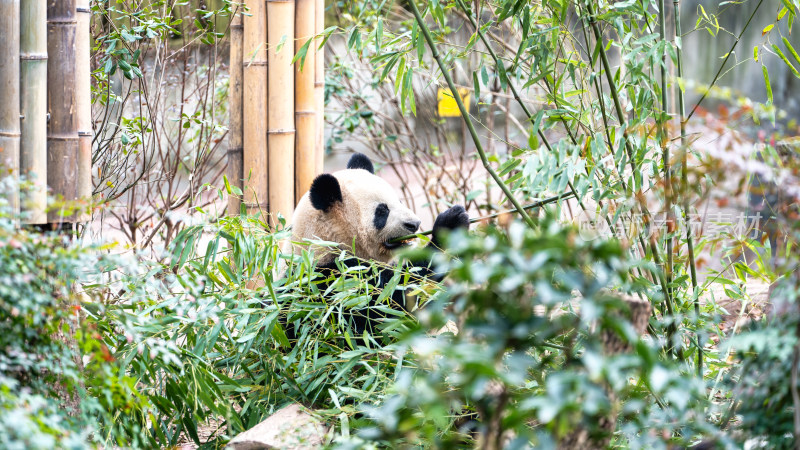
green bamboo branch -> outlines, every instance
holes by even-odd
[[[492,48],[478,24],[462,0],[457,0],[458,6],[463,12],[463,16],[467,18],[475,29],[476,33],[484,45],[497,66],[503,63]],[[534,123],[534,118],[528,109],[512,82],[508,79],[508,85],[514,97],[526,116],[529,122]],[[578,197],[571,181],[568,181],[568,186],[570,190],[575,196],[576,200],[583,211],[588,211],[582,200]],[[572,133],[564,118],[560,118],[567,134],[574,145],[578,145],[577,140]],[[540,138],[549,152],[553,153],[553,150],[542,130],[538,129],[538,134]],[[643,253],[646,253],[647,248],[642,237],[638,235],[638,241]],[[603,110],[603,116],[604,124],[608,127],[605,110],[601,102],[601,107]],[[622,176],[620,175],[620,181],[627,193],[628,188]],[[606,134],[609,140],[609,149],[613,154],[613,149],[611,146],[610,136],[606,128]],[[609,227],[613,228],[610,218],[605,215],[605,220]],[[607,178],[610,175],[600,166],[600,170]],[[603,202],[598,199],[598,204],[603,208]],[[549,84],[545,79],[545,84],[550,88]],[[599,81],[595,79],[596,84]]]
[[[701,104],[707,96],[711,89],[717,82],[727,62],[734,51],[744,33],[748,28],[751,21],[764,1],[760,0],[756,7],[748,19],[743,28],[737,37],[728,53],[720,66],[711,83],[700,98],[684,121],[688,122]]]
[[[575,197],[573,193],[568,192],[560,195],[550,197],[527,205],[523,206],[524,210],[536,209],[555,202],[573,197]],[[519,212],[515,209],[509,209],[481,217],[470,219],[468,223],[473,224],[493,219],[504,215]],[[391,239],[388,243],[396,243],[415,238],[419,236],[431,235],[434,230],[428,230],[426,231],[407,235]]]
[[[493,60],[496,66],[503,64],[500,59],[489,44],[479,26],[466,7],[462,0],[456,0],[458,4],[473,27]],[[518,91],[509,79],[508,84],[514,98],[523,111],[529,121],[533,124],[534,118]],[[582,199],[578,196],[571,181],[568,181],[567,185],[573,195],[578,202],[583,211],[587,211]],[[542,142],[550,153],[554,153],[553,149],[540,127],[537,133]],[[570,132],[567,128],[567,133],[572,137]],[[574,138],[571,139],[575,142]]]
[[[484,45],[497,66],[503,63],[493,49],[468,9],[462,0],[456,0],[459,6],[468,20],[475,29],[478,36]],[[529,121],[533,124],[534,118],[523,101],[515,86],[509,80],[508,85],[515,99],[523,111]],[[538,129],[538,134],[548,151],[552,153],[553,150],[542,130]],[[566,120],[562,118],[561,120],[567,133],[574,145],[578,142],[567,125]],[[638,241],[643,253],[646,253],[647,247],[642,237],[638,235]],[[581,199],[576,195],[575,196],[578,202],[583,211],[588,211]],[[620,180],[627,193],[628,187],[620,174]],[[571,181],[569,181],[568,186],[571,192],[575,194],[575,190]],[[613,228],[610,218],[605,215],[605,220],[608,225]],[[605,111],[604,109],[603,116],[604,122],[607,126]],[[601,171],[607,176],[609,175],[601,168]],[[602,207],[602,201],[598,200],[598,204]],[[609,139],[609,147],[612,151],[611,144]],[[631,155],[628,160],[633,160]],[[608,129],[606,133],[608,136]]]
[[[637,166],[634,160],[634,154],[627,130],[627,123],[616,86],[612,74],[605,48],[602,44],[603,40],[596,17],[592,7],[592,0],[586,2],[589,23],[596,40],[605,74],[608,82],[618,119],[623,132],[623,137],[632,172],[634,176],[637,172]],[[664,296],[666,309],[669,315],[674,315],[672,300],[668,287],[668,283],[662,273],[657,274]],[[662,265],[655,239],[650,239],[650,250],[653,260],[656,265]],[[651,216],[643,201],[637,203],[647,227],[651,227]],[[671,346],[672,336],[671,328],[668,328],[668,337]]]
[[[673,280],[673,238],[671,234],[674,221],[672,209],[672,171],[670,165],[670,149],[668,144],[669,140],[667,125],[669,118],[668,89],[667,60],[666,48],[662,53],[660,70],[661,80],[661,93],[662,113],[658,120],[659,131],[658,137],[662,152],[662,159],[665,188],[665,212],[667,229],[666,234],[666,250],[665,275],[670,299],[674,296],[670,286]],[[659,30],[661,41],[666,44],[666,25],[665,0],[659,0]],[[671,334],[677,330],[674,322],[670,326]]]
[[[438,53],[437,48],[423,19],[414,0],[409,0],[409,5],[428,46],[441,71],[456,102],[461,115],[467,126],[475,145],[483,166],[494,180],[517,211],[531,228],[535,228],[536,224],[533,220],[514,196],[508,187],[491,166],[481,143],[479,137],[469,114],[465,107],[458,91],[447,68]]]
[[[682,209],[683,217],[686,228],[686,237],[691,281],[693,289],[693,299],[695,315],[699,318],[700,313],[699,294],[693,239],[689,218],[689,201],[687,193],[688,185],[688,142],[686,130],[684,90],[679,86],[677,93],[677,99],[680,118],[680,131],[682,155],[681,164],[681,192],[683,196]],[[675,37],[680,38],[682,34],[680,12],[680,0],[673,0],[674,14]],[[703,349],[698,336],[696,336],[697,354],[697,374],[702,378],[703,370]],[[677,58],[676,67],[678,80],[683,80],[682,45],[676,45]]]

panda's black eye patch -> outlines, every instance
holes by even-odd
[[[374,227],[378,230],[380,230],[384,228],[387,222],[388,216],[390,211],[388,207],[385,203],[380,203],[376,208],[374,217],[373,222]]]

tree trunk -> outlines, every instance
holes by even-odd
[[[19,58],[20,48],[20,30],[19,26],[20,8],[19,0],[0,0],[0,53],[1,57],[0,62],[0,117],[0,183],[9,175],[16,180],[19,174],[20,120],[20,62]],[[0,194],[7,198],[12,207],[16,211],[19,205],[19,193],[18,186],[14,185],[7,193],[0,190]]]
[[[249,15],[244,17],[243,56],[243,116],[248,119],[243,121],[244,139],[243,177],[245,180],[244,199],[248,214],[268,207],[267,160],[267,83],[267,18],[264,0],[248,1]]]
[[[243,124],[243,99],[242,95],[243,83],[242,51],[243,37],[242,12],[237,10],[237,14],[233,17],[230,27],[231,31],[230,58],[229,68],[230,72],[229,85],[229,121],[228,148],[227,155],[228,159],[227,176],[230,184],[241,189],[243,188]],[[228,215],[238,215],[240,211],[241,197],[231,193],[228,198]]]
[[[295,163],[295,205],[309,188],[317,172],[317,157],[316,153],[317,139],[315,88],[315,65],[314,42],[311,42],[304,60],[298,60],[295,64],[295,116],[296,138]],[[297,5],[295,31],[297,37],[295,41],[295,54],[315,35],[315,7],[316,0],[297,0]]]
[[[20,24],[20,63],[21,115],[20,174],[28,180],[29,186],[23,208],[25,215],[25,222],[31,224],[47,224],[46,210],[47,202],[47,58],[47,12],[45,0],[26,0],[21,3]]]
[[[76,200],[78,193],[78,137],[75,95],[76,81],[76,0],[48,0],[47,16],[48,26],[48,48],[49,62],[47,72],[48,106],[50,117],[48,128],[48,139],[47,182],[57,199],[69,202]],[[53,223],[70,222],[74,221],[74,216],[68,205],[61,204],[48,213],[48,220]]]
[[[268,86],[268,164],[270,225],[278,226],[278,213],[290,219],[293,212],[295,199],[294,190],[295,135],[294,122],[294,68],[291,62],[294,55],[294,44],[295,5],[294,0],[267,0],[268,34],[268,59],[269,63]]]
[[[77,115],[78,145],[78,168],[77,195],[86,205],[79,220],[86,221],[91,220],[91,204],[93,188],[92,183],[92,138],[93,132],[91,112],[91,37],[90,33],[91,17],[90,0],[77,0],[76,69],[76,95],[75,99]]]
[[[317,173],[324,173],[324,158],[325,154],[324,137],[324,131],[325,127],[324,118],[324,109],[325,105],[324,98],[324,48],[320,48],[315,54],[315,89],[316,117],[317,127],[316,134],[317,138],[316,149]],[[325,0],[315,0],[315,22],[316,34],[322,33],[325,28],[324,20],[325,14]],[[314,47],[317,48],[319,44],[315,43]]]

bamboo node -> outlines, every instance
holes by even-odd
[[[41,60],[45,61],[48,60],[48,55],[45,53],[35,53],[21,52],[20,55],[20,59],[23,60]]]
[[[78,131],[78,136],[91,136],[94,134],[90,131]]]
[[[77,24],[77,19],[73,18],[55,18],[51,19],[47,20],[48,25],[72,25]]]
[[[251,61],[247,61],[243,62],[243,67],[256,66],[267,66],[268,62],[265,60],[255,60]]]
[[[227,153],[229,154],[236,153],[240,153],[243,151],[243,147],[239,146],[241,147],[230,147],[227,149]]]
[[[267,133],[269,135],[277,135],[294,134],[296,130],[294,128],[290,129],[282,129],[268,130]]]
[[[0,136],[5,137],[20,137],[21,135],[21,133],[20,132],[10,131],[6,131],[0,130]]]
[[[312,116],[316,114],[317,113],[313,110],[303,110],[299,111],[295,111],[295,114],[298,116]]]
[[[48,140],[69,141],[78,141],[78,136],[77,134],[73,135],[69,135],[59,134],[61,135],[53,134],[48,134],[47,138]]]
[[[91,8],[81,7],[77,7],[76,10],[79,13],[91,13]]]

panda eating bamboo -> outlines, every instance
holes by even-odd
[[[365,155],[357,153],[350,158],[346,169],[330,174],[319,175],[313,182],[309,191],[302,197],[295,210],[292,221],[292,252],[300,255],[306,239],[315,239],[338,243],[340,249],[316,248],[317,270],[326,275],[339,273],[336,259],[342,250],[349,251],[353,256],[338,262],[346,267],[363,265],[365,259],[385,264],[392,262],[395,250],[411,244],[407,242],[394,243],[393,239],[416,232],[422,222],[412,211],[403,205],[394,189],[384,180],[374,174],[373,164]],[[468,228],[470,218],[462,206],[456,205],[438,215],[434,223],[431,244],[433,250],[440,249],[443,232],[448,232],[458,228]],[[374,324],[383,316],[372,307],[351,314],[354,330],[359,337],[365,330],[372,334]],[[441,281],[443,274],[433,273],[429,259],[405,263],[417,267],[419,276],[427,276],[436,281]],[[382,267],[374,283],[379,292],[391,279],[395,272],[391,267]],[[393,308],[405,308],[404,291],[396,290],[391,296]],[[377,299],[377,293],[370,306],[374,306]],[[320,286],[323,292],[328,286]]]

